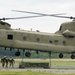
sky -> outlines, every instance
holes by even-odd
[[[7,18],[20,17],[31,16],[35,16],[35,14],[30,14],[18,12],[11,11],[13,10],[17,10],[26,11],[35,12],[47,14],[52,14],[67,13],[63,15],[66,16],[75,16],[75,0],[1,0],[0,3],[0,18],[4,18],[3,17]],[[31,27],[33,31],[39,30],[41,32],[46,32],[53,33],[57,31],[62,23],[66,22],[71,21],[70,19],[53,17],[47,16],[45,17],[31,18],[27,19],[23,19],[9,20],[4,21],[10,24],[11,24],[11,28],[15,29],[18,28],[16,29],[20,28],[26,30],[31,30]]]

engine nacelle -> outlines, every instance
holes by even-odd
[[[8,23],[1,21],[0,22],[0,29],[11,29],[11,25]]]

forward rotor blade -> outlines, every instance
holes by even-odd
[[[8,18],[0,18],[0,20],[6,20],[19,19],[24,19],[27,18],[25,19],[30,18],[42,17],[46,17],[42,15],[37,15],[39,16],[32,16],[20,17]],[[75,17],[70,16],[72,17],[65,16],[62,16],[50,15],[53,17],[57,17],[64,18],[75,19]]]
[[[67,13],[54,14],[46,14],[33,12],[25,11],[16,10],[12,10],[12,11],[24,13],[35,14],[39,15],[48,16],[59,15],[63,15]]]
[[[8,18],[0,18],[0,20],[9,20],[16,19],[20,19],[31,18],[41,17],[45,17],[42,15],[38,15],[40,16],[32,16],[20,17]]]

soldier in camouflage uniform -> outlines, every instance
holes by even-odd
[[[6,68],[8,68],[9,58],[6,58]]]
[[[14,64],[15,62],[13,58],[13,57],[9,59],[10,67],[14,68]]]
[[[6,61],[6,56],[5,56],[1,59],[2,67],[5,67]]]

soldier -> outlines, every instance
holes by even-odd
[[[8,68],[8,66],[9,58],[6,58],[6,68]]]
[[[2,67],[5,67],[6,60],[6,56],[5,56],[1,59]]]
[[[14,64],[15,62],[13,58],[13,57],[9,59],[10,67],[14,68]]]

